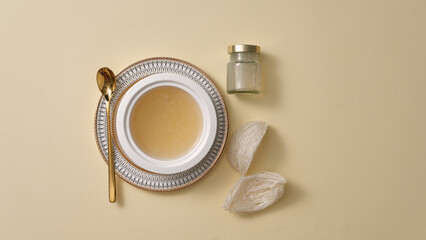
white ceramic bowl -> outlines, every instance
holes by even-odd
[[[117,144],[119,148],[129,160],[137,166],[143,169],[154,173],[163,174],[173,174],[187,170],[199,163],[206,155],[210,149],[215,139],[217,124],[217,118],[214,106],[209,96],[202,87],[190,79],[181,75],[170,73],[160,73],[145,77],[137,82],[126,91],[122,97],[116,108],[113,125],[115,129],[114,136]],[[199,105],[203,119],[202,131],[198,140],[192,149],[185,155],[176,159],[166,161],[153,158],[145,153],[136,145],[131,134],[130,127],[130,116],[133,108],[138,99],[144,94],[150,90],[161,86],[170,86],[179,88],[190,94],[196,101]]]

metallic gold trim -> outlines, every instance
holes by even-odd
[[[256,53],[260,53],[260,46],[255,45],[241,44],[238,44],[234,45],[228,46],[228,52],[229,54],[233,53],[250,52]]]

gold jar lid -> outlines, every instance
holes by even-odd
[[[228,46],[228,52],[229,54],[233,53],[250,52],[260,53],[260,46],[255,45],[241,44],[236,44],[238,45],[234,45]]]

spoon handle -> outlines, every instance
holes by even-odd
[[[116,187],[115,174],[115,170],[113,154],[113,150],[111,133],[110,112],[110,101],[107,100],[106,103],[107,124],[108,145],[108,168],[109,188],[109,199],[110,203],[112,203],[116,202]]]

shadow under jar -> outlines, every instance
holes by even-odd
[[[230,61],[227,65],[227,92],[231,94],[236,93],[252,93],[259,94],[261,90],[261,65],[259,61],[260,47],[255,45],[237,44],[239,45],[232,45],[228,47],[228,52],[230,55]]]

